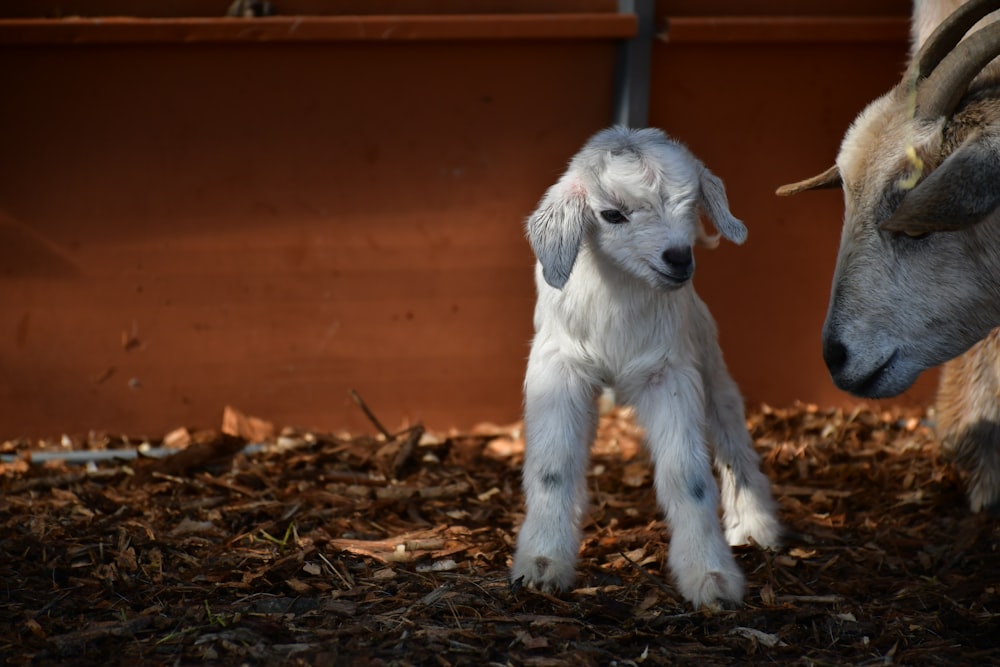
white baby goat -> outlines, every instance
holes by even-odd
[[[711,315],[692,287],[694,243],[716,245],[719,236],[707,237],[698,216],[703,211],[723,237],[742,244],[747,228],[730,213],[723,183],[685,148],[656,129],[633,130],[617,127],[599,132],[582,148],[527,222],[528,238],[537,257],[535,331],[525,379],[525,424],[526,450],[523,479],[528,511],[518,537],[511,579],[549,592],[571,586],[581,539],[580,526],[586,503],[585,470],[597,420],[596,396],[604,385],[613,387],[617,397],[634,409],[653,458],[656,494],[672,529],[668,561],[682,595],[697,607],[742,600],[745,580],[728,546],[752,541],[763,547],[776,547],[780,532],[768,479],[762,473],[746,427],[741,394],[725,367]],[[718,520],[719,490],[712,473],[712,454],[721,481],[725,536]]]

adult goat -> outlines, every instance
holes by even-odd
[[[823,356],[837,386],[860,397],[889,397],[908,389],[922,371],[945,362],[938,398],[938,430],[943,444],[970,473],[969,500],[973,509],[1000,509],[1000,332],[990,332],[1000,324],[1000,65],[992,62],[1000,52],[1000,25],[987,16],[1000,8],[1000,0],[953,2],[915,0],[910,64],[901,82],[862,111],[846,133],[835,165],[818,176],[778,188],[781,196],[817,188],[844,187],[845,217],[823,337]]]

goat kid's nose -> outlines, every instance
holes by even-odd
[[[693,271],[693,258],[691,246],[669,247],[662,254],[663,261],[669,272],[679,277],[689,277]]]
[[[823,341],[823,358],[832,376],[836,376],[842,371],[846,364],[848,359],[848,351],[845,345],[836,338],[832,337],[824,336]]]

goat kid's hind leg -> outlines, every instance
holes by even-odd
[[[596,388],[576,377],[563,365],[551,360],[543,367],[533,350],[525,383],[525,415],[524,426],[526,447],[522,481],[526,502],[526,516],[518,535],[511,576],[513,581],[548,592],[568,589],[574,580],[580,541],[580,525],[586,502],[585,473],[591,443],[597,430]]]
[[[746,544],[751,540],[762,548],[777,548],[780,543],[782,528],[776,514],[776,504],[772,496],[770,480],[760,469],[760,459],[755,450],[746,425],[744,404],[737,385],[726,369],[718,346],[708,352],[709,356],[704,366],[704,379],[706,390],[706,416],[709,439],[713,445],[715,467],[720,480],[726,539],[730,545]]]
[[[703,391],[700,374],[693,367],[669,369],[652,377],[646,387],[629,393],[638,421],[646,429],[646,438],[654,465],[654,481],[657,495],[670,527],[669,563],[679,591],[696,607],[717,607],[724,603],[740,603],[744,590],[744,578],[723,535],[718,516],[719,493],[712,471],[711,459],[705,438]]]
[[[972,510],[1000,513],[1000,329],[995,329],[988,336],[964,354],[942,366],[936,403],[937,411],[937,432],[943,451],[953,459],[957,465],[969,473],[967,495]]]

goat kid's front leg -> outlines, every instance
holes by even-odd
[[[589,456],[589,447],[595,435],[597,422],[596,388],[575,374],[555,356],[546,357],[532,349],[525,381],[525,408],[524,429],[526,445],[522,482],[526,501],[526,515],[518,536],[511,577],[513,582],[548,592],[567,590],[573,583],[581,539],[580,526],[586,503],[585,472]]]
[[[681,594],[696,607],[716,608],[726,603],[742,602],[744,590],[744,577],[723,534],[718,515],[719,497],[718,488],[712,473],[711,458],[704,431],[705,407],[700,373],[692,367],[679,367],[654,374],[645,386],[629,392],[638,421],[646,429],[646,437],[653,461],[656,493],[670,527],[669,564]]]
[[[943,366],[940,378],[936,404],[936,430],[944,452],[969,474],[967,494],[971,510],[1000,513],[1000,329],[995,329],[988,336],[962,355]]]
[[[745,544],[752,540],[758,546],[772,550],[780,545],[782,528],[776,514],[776,504],[772,496],[770,480],[760,469],[760,459],[753,447],[753,443],[746,426],[745,411],[742,397],[736,384],[726,369],[719,346],[712,346],[703,365],[703,377],[706,389],[706,402],[707,432],[713,447],[716,470],[720,479],[725,532],[728,543],[735,546]]]

